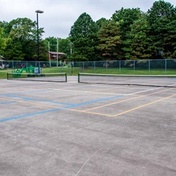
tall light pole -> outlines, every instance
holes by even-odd
[[[38,10],[34,11],[36,12],[37,18],[37,58],[38,62],[40,58],[39,43],[39,21],[38,16],[39,12],[40,14],[44,13],[44,11]]]

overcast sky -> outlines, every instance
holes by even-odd
[[[55,37],[63,38],[67,38],[69,34],[71,27],[81,14],[85,12],[91,16],[94,21],[95,21],[103,17],[110,19],[112,15],[116,10],[120,10],[122,7],[127,8],[139,8],[145,12],[152,7],[155,0],[0,0],[0,21],[4,21],[9,22],[14,19],[19,18],[23,18],[27,17],[34,21],[36,20],[36,15],[35,10],[41,10],[45,12],[39,15],[39,26],[44,28],[45,33],[42,38],[50,37],[54,36]],[[176,0],[168,0],[165,2],[169,2],[176,7]]]

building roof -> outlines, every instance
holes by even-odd
[[[65,53],[61,52],[57,52],[49,51],[50,54],[57,55],[67,55]]]
[[[4,61],[4,58],[1,54],[0,57],[0,61]]]

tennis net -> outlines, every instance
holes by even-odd
[[[47,73],[41,74],[25,73],[19,74],[21,73],[7,73],[7,79],[10,80],[17,80],[30,81],[34,81],[49,82],[67,82],[67,73]]]
[[[79,73],[78,76],[78,83],[83,83],[102,84],[110,84],[127,85],[131,85],[146,86],[163,87],[167,87],[176,88],[176,75],[128,75],[110,74],[101,74],[83,73]]]

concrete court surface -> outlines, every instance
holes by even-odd
[[[86,84],[78,84],[75,77],[68,77],[68,83],[58,83],[0,80],[0,176],[176,176],[176,89],[172,88],[133,86],[129,86]]]

